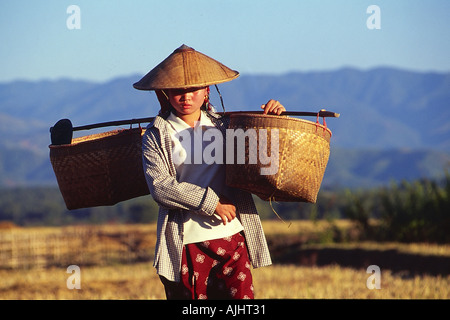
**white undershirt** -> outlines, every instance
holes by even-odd
[[[219,163],[206,164],[203,158],[203,149],[215,141],[203,141],[202,137],[204,132],[209,129],[218,130],[206,114],[202,111],[199,121],[195,123],[194,128],[192,128],[180,118],[171,113],[167,119],[172,142],[172,153],[177,174],[177,180],[180,182],[189,182],[205,188],[210,187],[219,195],[223,195],[233,201],[231,192],[225,183],[225,165]],[[216,214],[209,216],[186,211],[184,226],[183,244],[193,243],[221,238],[233,235],[243,230],[241,223],[236,218],[224,225],[221,218]],[[182,137],[188,137],[183,141]]]

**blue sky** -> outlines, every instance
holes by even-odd
[[[66,78],[105,81],[115,77],[147,72],[184,43],[218,60],[243,74],[279,74],[292,71],[304,71],[333,70],[344,67],[368,69],[380,66],[387,66],[418,71],[450,72],[450,0],[399,0],[391,1],[373,0],[369,1],[359,0],[201,0],[180,1],[82,0],[0,0],[0,59],[1,63],[0,82],[22,79],[31,80]],[[381,29],[368,30],[366,22],[371,15],[365,12],[371,4],[380,7]],[[66,20],[72,15],[65,12],[70,5],[77,5],[80,9],[81,29],[67,29]]]

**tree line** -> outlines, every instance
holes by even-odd
[[[363,239],[383,241],[450,243],[450,176],[447,172],[442,181],[424,179],[411,182],[405,181],[393,183],[388,187],[356,192],[346,191],[346,203],[343,209],[343,215],[355,221],[360,229]],[[377,223],[370,223],[373,218],[377,219]]]
[[[388,186],[365,189],[336,189],[332,190],[322,189],[319,193],[316,204],[296,202],[270,203],[255,197],[255,202],[262,219],[282,219],[286,221],[300,219],[327,219],[331,221],[338,219],[351,219],[359,231],[359,240],[418,242],[429,242],[450,243],[450,176],[447,172],[442,180],[430,180],[426,179],[410,181],[393,182]],[[68,211],[57,187],[28,187],[26,188],[10,188],[0,189],[0,222],[5,221],[20,226],[55,226],[75,224],[130,223],[148,223],[157,221],[158,207],[149,195],[122,202],[113,206],[95,207]]]
[[[152,200],[150,196],[137,198],[119,203],[113,206],[103,206],[69,210],[66,207],[63,199],[57,187],[24,187],[22,188],[8,188],[0,190],[0,221],[7,221],[18,226],[56,226],[78,224],[128,223],[147,223],[156,221],[158,209],[156,203]]]

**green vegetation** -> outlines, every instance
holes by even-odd
[[[54,187],[29,187],[27,188],[10,188],[0,190],[0,221],[8,221],[20,226],[56,226],[76,224],[99,224],[115,222],[120,223],[146,223],[156,221],[158,211],[156,203],[149,197],[141,197],[119,203],[113,206],[107,206],[68,210],[58,188]]]
[[[316,204],[302,203],[266,203],[255,196],[256,205],[263,220],[278,220],[276,213],[287,223],[291,220],[327,220],[330,226],[326,242],[341,242],[357,240],[415,242],[450,243],[450,175],[446,174],[442,181],[430,180],[403,181],[386,187],[353,190],[347,189],[321,190]],[[141,197],[119,203],[113,206],[88,208],[68,211],[58,189],[51,187],[29,187],[31,188],[4,189],[0,190],[0,221],[6,221],[21,226],[55,226],[77,224],[130,223],[147,223],[156,221],[158,209],[157,205],[150,196]],[[352,220],[358,232],[349,235],[337,227],[335,221],[343,218]]]
[[[348,190],[346,195],[347,203],[343,209],[343,214],[348,218],[356,221],[365,240],[412,242],[427,242],[450,243],[450,235],[447,230],[450,230],[450,175],[446,173],[446,178],[441,182],[426,180],[420,180],[412,182],[403,181],[399,183],[392,183],[390,187],[364,191],[353,193]],[[378,224],[370,223],[370,218],[378,218]]]

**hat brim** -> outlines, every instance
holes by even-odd
[[[133,84],[134,88],[140,90],[158,90],[203,87],[221,83],[233,80],[239,76],[239,72],[231,69],[214,59],[189,47],[183,45],[176,50],[137,82]]]

